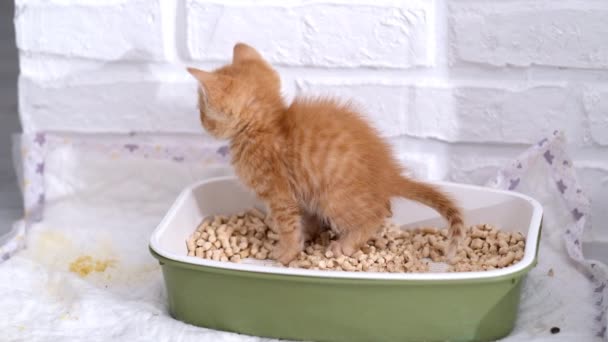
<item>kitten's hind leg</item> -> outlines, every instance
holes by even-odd
[[[356,225],[354,229],[340,229],[340,236],[337,241],[332,241],[328,248],[334,255],[338,256],[342,255],[351,256],[356,252],[376,234],[382,225],[383,219],[379,218],[380,219],[375,219],[363,221],[357,225]]]
[[[332,218],[332,223],[339,234],[338,240],[331,243],[329,249],[335,256],[343,255],[350,256],[360,249],[366,243],[377,233],[388,213],[383,210],[378,210],[378,213],[372,214],[363,212],[359,215],[350,213],[345,221],[343,217]]]
[[[286,265],[290,262],[303,250],[304,244],[304,237],[303,232],[301,211],[295,202],[290,201],[283,198],[278,198],[270,201],[269,206],[273,219],[279,234],[279,239],[278,243],[274,248],[272,252],[272,257],[279,262]]]

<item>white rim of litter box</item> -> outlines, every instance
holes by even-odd
[[[464,189],[475,189],[495,193],[499,193],[521,198],[529,202],[534,208],[526,239],[526,246],[523,259],[513,265],[500,269],[484,271],[462,272],[414,273],[359,272],[318,270],[313,270],[275,266],[268,266],[216,261],[168,252],[160,248],[160,238],[167,228],[167,224],[174,216],[177,208],[181,206],[193,189],[209,183],[228,180],[239,181],[235,176],[222,176],[207,179],[193,184],[181,192],[169,211],[162,220],[153,233],[150,239],[150,248],[159,255],[170,260],[177,261],[189,264],[216,268],[220,269],[281,275],[329,278],[356,279],[383,280],[417,280],[421,281],[444,280],[475,280],[508,276],[521,271],[532,265],[535,259],[537,251],[537,246],[543,211],[542,207],[539,202],[528,196],[519,193],[476,186],[449,182],[440,182],[434,181],[429,183],[439,185],[447,185]]]

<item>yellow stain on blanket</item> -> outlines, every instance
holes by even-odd
[[[82,277],[86,277],[87,275],[93,272],[105,272],[108,267],[114,267],[115,261],[110,259],[102,260],[94,260],[92,256],[84,255],[86,256],[81,256],[74,260],[69,266],[70,271],[77,274]]]

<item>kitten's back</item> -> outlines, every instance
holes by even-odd
[[[351,103],[342,103],[330,98],[297,98],[288,109],[283,120],[283,129],[288,141],[287,145],[295,170],[308,174],[301,177],[314,182],[316,186],[347,185],[365,187],[357,190],[366,191],[388,191],[384,187],[400,174],[401,168],[393,157],[388,144],[384,142],[376,130],[362,118],[357,109]]]
[[[393,167],[397,166],[393,158],[388,144],[383,141],[376,129],[363,118],[360,110],[351,103],[346,103],[330,98],[296,98],[287,110],[285,121],[287,131],[294,135],[295,141],[298,145],[315,143],[322,144],[333,152],[348,153],[356,153],[358,158],[366,158],[368,162],[391,162]],[[386,166],[372,163],[370,167],[379,166]]]

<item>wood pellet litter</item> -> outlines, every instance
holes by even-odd
[[[333,270],[375,272],[429,272],[429,266],[433,263],[446,263],[444,252],[447,240],[447,230],[430,227],[407,230],[401,230],[394,224],[387,221],[378,235],[350,257],[344,256],[334,256],[327,248],[331,240],[335,239],[334,233],[328,231],[321,233],[314,242],[306,244],[305,248],[289,266],[317,270]],[[229,261],[238,263],[247,258],[265,260],[270,258],[271,252],[279,237],[268,217],[255,208],[237,215],[208,217],[204,220],[186,242],[189,255],[219,261]],[[489,225],[485,224],[467,228],[465,239],[447,271],[460,272],[489,270],[507,267],[521,260],[524,254],[525,242],[524,236],[518,232],[504,232]]]

